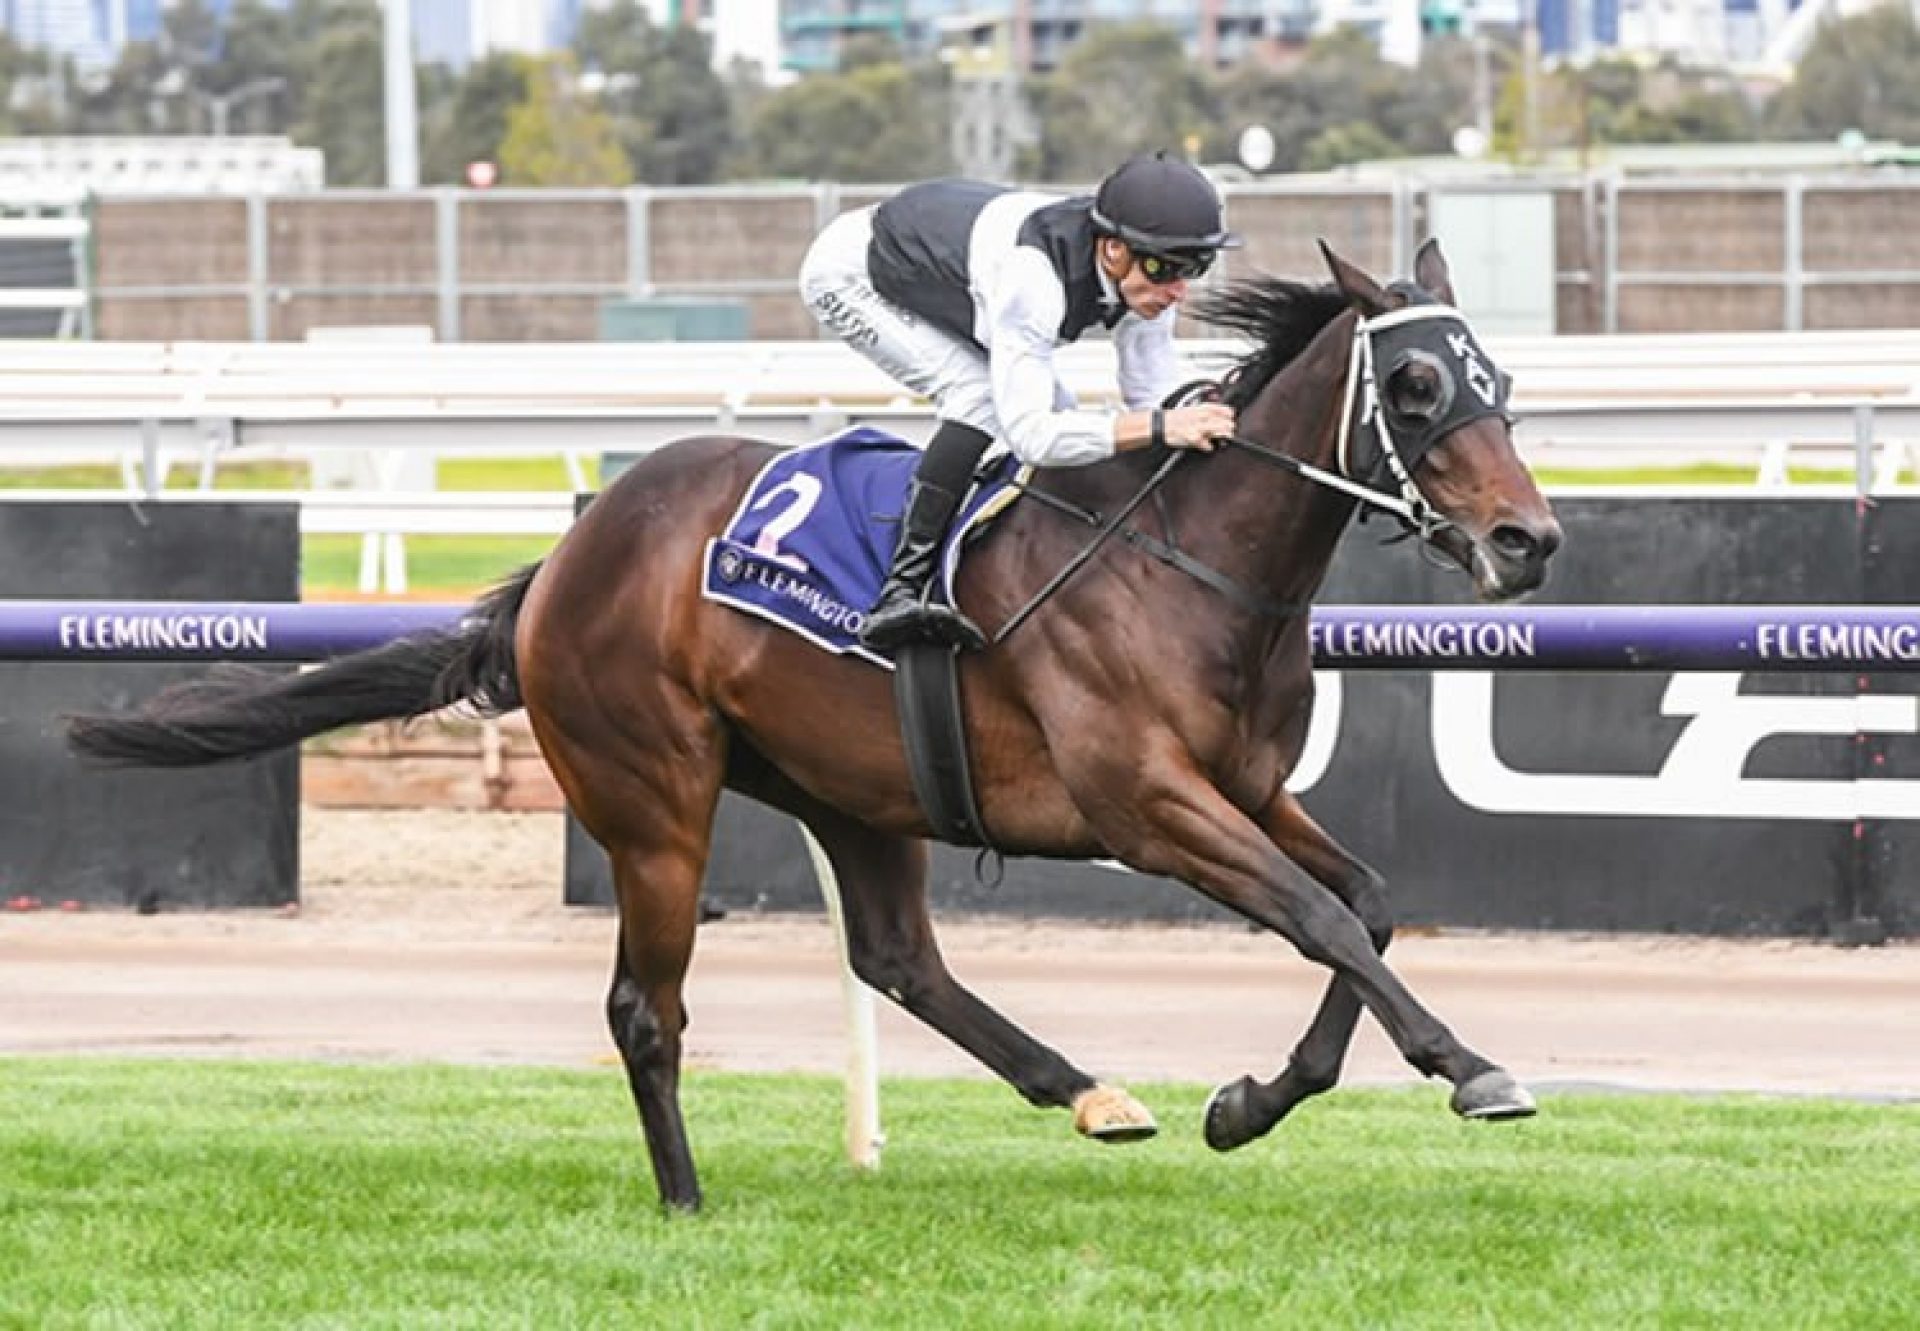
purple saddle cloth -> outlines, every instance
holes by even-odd
[[[897,541],[899,522],[921,451],[900,437],[868,427],[854,427],[820,442],[778,453],[757,475],[725,529],[707,544],[703,585],[705,597],[782,625],[833,653],[851,653],[891,668],[891,661],[860,646],[857,639],[866,613],[878,596]],[[982,515],[1013,483],[1018,464],[1004,456],[990,463],[953,526],[943,555],[940,594],[949,601],[960,545],[982,521]]]

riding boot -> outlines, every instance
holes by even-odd
[[[967,493],[975,467],[991,440],[985,433],[957,422],[941,422],[917,467],[888,576],[860,632],[860,642],[870,650],[889,653],[905,643],[923,641],[978,650],[987,644],[984,635],[958,610],[933,601],[940,552],[950,524]]]

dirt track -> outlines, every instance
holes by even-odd
[[[586,1064],[610,1057],[600,1006],[612,955],[611,915],[560,906],[561,832],[557,814],[361,813],[309,809],[304,819],[304,908],[296,915],[0,914],[0,1053],[58,1052]],[[1570,1084],[1920,1097],[1920,946],[1848,951],[1810,944],[1434,934],[1400,939],[1393,959],[1408,983],[1462,1036],[1538,1087]],[[1215,1080],[1274,1069],[1312,1011],[1323,976],[1276,941],[1236,928],[1102,928],[944,920],[940,932],[949,959],[965,983],[1091,1071],[1120,1081]],[[821,918],[731,918],[703,927],[689,989],[691,1059],[714,1068],[837,1071],[844,1060],[834,942]],[[886,1074],[987,1074],[943,1040],[883,1004],[882,1059]],[[1376,1083],[1413,1078],[1369,1022],[1349,1066],[1354,1081]]]

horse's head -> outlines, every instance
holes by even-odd
[[[1493,365],[1455,304],[1448,268],[1437,241],[1429,238],[1417,253],[1414,280],[1385,287],[1320,243],[1338,290],[1357,313],[1341,423],[1339,466],[1348,476],[1399,498],[1422,538],[1470,572],[1482,600],[1506,600],[1538,588],[1562,539],[1561,528],[1513,445],[1507,402],[1510,379]]]

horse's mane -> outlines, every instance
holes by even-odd
[[[1257,344],[1223,377],[1224,400],[1237,410],[1244,408],[1277,372],[1301,354],[1322,329],[1349,305],[1346,298],[1332,285],[1316,286],[1263,275],[1239,279],[1203,294],[1195,303],[1195,316],[1203,322],[1245,335]]]

